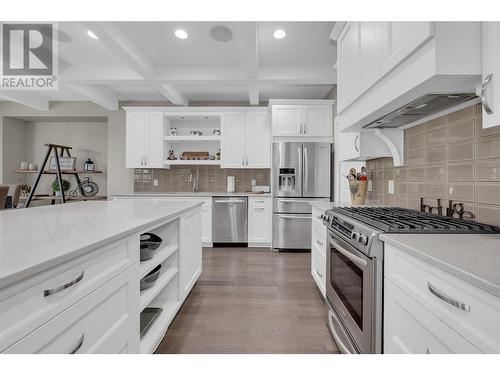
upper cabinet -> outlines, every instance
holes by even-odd
[[[273,137],[278,137],[323,138],[327,137],[329,142],[331,141],[333,130],[333,101],[323,101],[327,104],[274,104],[275,101],[270,101],[272,116],[272,133]]]
[[[126,168],[163,168],[163,112],[152,112],[135,111],[126,113]]]
[[[431,38],[433,34],[433,22],[348,22],[339,36],[337,45],[338,51],[338,112],[341,112],[363,93],[406,58],[420,46]]]
[[[483,110],[482,111],[482,121],[483,129],[500,125],[500,22],[482,22],[482,83],[477,93],[481,98]]]
[[[224,113],[222,123],[222,143],[221,147],[222,163],[221,161],[222,168],[270,168],[271,161],[270,154],[270,126],[267,110],[252,111],[232,112]]]

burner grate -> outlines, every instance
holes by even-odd
[[[335,207],[330,210],[333,212],[339,212],[346,216],[348,216],[372,226],[387,233],[490,233],[500,233],[500,228],[486,224],[449,217],[426,213],[410,209],[395,207]]]

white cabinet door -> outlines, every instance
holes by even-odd
[[[271,197],[249,197],[248,226],[248,242],[251,244],[263,244],[270,245],[271,243],[272,216],[271,201]]]
[[[251,168],[270,168],[271,166],[270,126],[268,118],[268,114],[267,110],[262,112],[248,112],[246,115],[245,137],[246,141],[245,142],[246,146],[245,165]]]
[[[446,324],[431,313],[388,279],[384,278],[384,353],[438,354],[453,353],[480,353],[480,351]]]
[[[333,107],[330,105],[310,105],[301,107],[301,116],[303,119],[303,137],[332,137],[333,127]],[[331,139],[327,140],[331,142]]]
[[[338,62],[337,66],[338,70],[338,113],[341,113],[358,95],[361,89],[360,62],[360,22],[348,22],[344,28],[340,36],[337,44],[338,58]]]
[[[386,32],[383,43],[384,47],[383,68],[384,72],[387,72],[404,60],[434,35],[434,26],[433,22],[386,22]]]
[[[163,112],[145,112],[145,130],[146,134],[145,138],[146,142],[145,149],[145,166],[151,168],[163,168],[163,143]]]
[[[145,112],[127,112],[126,117],[126,168],[140,168],[144,167],[145,133]]]
[[[365,91],[381,78],[383,69],[382,64],[382,41],[386,27],[386,23],[382,22],[361,22],[359,27],[360,39],[360,78],[361,92]]]
[[[221,164],[223,168],[240,168],[244,166],[245,148],[245,112],[238,112],[236,113],[228,113],[223,115],[222,132],[222,137]]]
[[[302,136],[301,110],[299,106],[293,105],[273,105],[272,108],[272,136]]]
[[[488,128],[500,125],[500,22],[482,22],[482,61],[483,95],[482,128]],[[489,107],[489,111],[484,110]]]
[[[210,204],[204,203],[202,207],[202,211],[201,215],[202,219],[202,243],[207,245],[211,244],[212,240],[212,217],[211,198],[210,200]]]
[[[184,300],[194,285],[201,273],[202,267],[202,255],[201,232],[202,220],[200,211],[183,216],[181,219],[181,230],[180,253],[179,269],[180,277],[180,288],[181,300]]]

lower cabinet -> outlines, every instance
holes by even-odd
[[[327,229],[323,224],[319,217],[323,212],[313,207],[312,213],[311,244],[311,274],[318,288],[324,297],[326,296],[326,262],[327,240]]]
[[[271,197],[249,197],[248,204],[248,240],[249,246],[260,247],[271,247],[272,225],[272,204]]]
[[[180,243],[180,286],[181,300],[185,299],[201,274],[202,268],[202,246],[201,242],[202,220],[202,214],[195,212],[190,215],[181,218],[180,229],[181,234]]]
[[[384,327],[384,353],[422,354],[471,353],[480,353],[480,351],[446,324],[435,316],[389,280],[385,278],[384,297],[385,318]]]

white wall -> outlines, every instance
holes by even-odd
[[[99,185],[99,195],[107,195],[107,124],[102,122],[28,122],[26,125],[26,158],[28,162],[37,163],[40,169],[40,164],[47,150],[44,143],[52,143],[70,146],[74,148],[70,151],[72,156],[77,158],[76,169],[83,169],[83,165],[86,159],[90,156],[96,165],[96,169],[106,172],[101,175],[97,174],[93,175],[81,175],[80,178],[89,176]],[[51,192],[50,186],[55,177],[54,178],[48,177],[43,177],[36,191],[41,194]],[[67,175],[63,177],[71,183],[71,189],[76,188],[76,181],[73,176]],[[30,176],[29,184],[33,186],[34,180],[34,176]]]
[[[21,161],[27,161],[26,148],[26,122],[16,119],[6,118],[3,122],[2,136],[0,144],[1,154],[3,154],[3,158],[1,160],[1,168],[3,175],[0,181],[4,184],[15,184],[19,183],[20,174],[12,173],[19,169]]]

